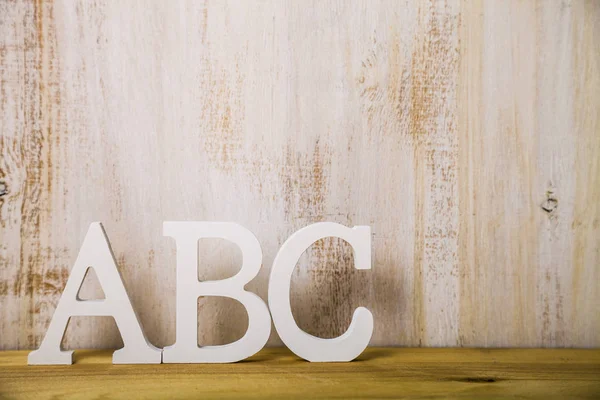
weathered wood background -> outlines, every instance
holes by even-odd
[[[600,1],[228,1],[0,1],[0,349],[34,348],[42,339],[90,221],[103,220],[134,306],[152,343],[162,347],[175,339],[175,248],[172,239],[162,237],[163,220],[229,220],[241,223],[257,235],[265,252],[262,272],[248,287],[266,299],[269,270],[279,245],[294,231],[318,220],[373,227],[373,270],[354,271],[352,251],[340,240],[318,241],[300,261],[291,287],[294,315],[303,330],[325,337],[337,336],[347,328],[355,306],[367,305],[375,315],[374,345],[439,346],[600,346]],[[220,344],[240,338],[248,321],[242,306],[230,299],[200,298],[199,344]],[[66,347],[112,347],[121,341],[111,318],[73,318],[64,341]],[[233,245],[217,239],[200,243],[199,279],[219,279],[236,273],[241,257]],[[89,297],[99,293],[92,280],[83,291]],[[281,344],[275,332],[269,344]]]

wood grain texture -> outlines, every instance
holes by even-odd
[[[352,249],[337,239],[316,242],[299,262],[292,283],[292,306],[298,325],[312,334],[331,338],[344,332],[357,305],[369,307],[376,318],[372,345],[600,347],[600,41],[600,5],[594,1],[348,1],[57,1],[0,0],[0,349],[27,349],[39,346],[90,221],[104,222],[129,294],[150,341],[161,348],[175,340],[175,245],[161,234],[163,220],[237,221],[255,233],[264,249],[263,269],[248,288],[266,299],[269,269],[280,245],[295,230],[318,220],[373,227],[373,270],[354,271]],[[199,344],[221,344],[242,337],[248,320],[242,307],[231,299],[200,298]],[[121,339],[111,318],[73,318],[63,342],[67,348],[116,347]],[[219,240],[200,241],[199,279],[220,279],[238,271],[241,257],[234,246]],[[87,282],[82,294],[90,298],[100,293],[97,284]],[[268,344],[282,344],[274,332]]]
[[[296,357],[285,348],[273,348],[264,350],[245,361],[233,364],[191,365],[171,364],[135,366],[111,364],[111,352],[106,350],[76,351],[74,366],[26,366],[26,352],[0,352],[0,396],[12,399],[60,399],[97,398],[105,399],[154,398],[190,399],[203,398],[389,398],[427,398],[462,399],[467,398],[572,399],[597,399],[600,394],[600,350],[547,349],[519,350],[370,348],[355,361],[348,363],[309,363]]]

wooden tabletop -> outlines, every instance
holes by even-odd
[[[438,398],[600,399],[600,350],[562,349],[463,349],[368,348],[356,361],[348,363],[310,363],[300,359],[284,348],[269,348],[246,360],[235,364],[210,364],[111,365],[111,350],[84,350],[75,352],[75,364],[70,366],[26,366],[27,351],[0,352],[0,398],[19,399],[70,399],[89,398],[102,399],[123,398],[181,399],[196,398]]]

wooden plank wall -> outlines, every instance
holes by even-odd
[[[318,220],[373,227],[373,270],[354,271],[352,249],[337,239],[318,241],[299,261],[291,288],[295,319],[304,330],[327,338],[345,332],[355,307],[365,305],[376,315],[372,345],[596,347],[600,345],[600,5],[597,1],[279,1],[52,1],[0,0],[0,349],[29,349],[40,344],[90,221],[102,221],[110,238],[129,294],[150,340],[159,347],[171,344],[175,337],[175,247],[171,239],[161,237],[163,220],[225,220],[238,222],[255,232],[264,249],[262,273],[247,287],[266,299],[269,269],[280,244],[294,231]],[[243,308],[231,299],[201,298],[199,344],[220,344],[242,337],[247,321]],[[111,318],[73,318],[63,344],[68,348],[117,346],[121,339]],[[241,257],[234,246],[218,239],[200,242],[199,279],[220,279],[236,273]],[[82,295],[97,296],[99,287],[91,280]],[[274,332],[269,344],[282,344]]]

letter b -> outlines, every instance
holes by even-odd
[[[260,297],[253,293],[244,290],[244,286],[258,274],[262,261],[262,252],[259,242],[249,230],[235,223],[219,222],[184,222],[166,221],[163,225],[163,234],[176,239],[177,253],[177,272],[176,319],[176,343],[163,349],[163,363],[221,363],[236,362],[251,356],[263,348],[269,338],[271,327],[271,318],[267,307]],[[232,298],[238,301],[245,307],[248,314],[248,329],[244,336],[236,342],[219,346],[198,346],[197,339],[198,314],[197,301],[199,296],[220,296]],[[223,280],[198,282],[198,241],[203,238],[221,238],[232,242],[239,246],[243,256],[242,268],[235,276]]]

